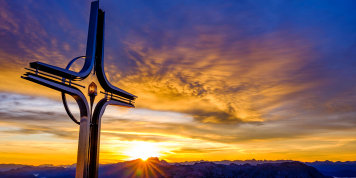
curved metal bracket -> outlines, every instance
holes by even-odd
[[[76,119],[75,118],[71,112],[67,104],[66,96],[64,92],[61,93],[62,100],[65,110],[67,114],[73,122],[79,125],[80,125],[80,122]],[[83,58],[85,58],[85,56],[80,56],[78,57],[77,57],[71,60],[66,67],[66,70],[69,70],[72,64],[77,60]],[[62,82],[65,83],[66,78],[62,78]]]
[[[65,110],[67,114],[73,122],[79,125],[80,125],[80,121],[79,121],[76,119],[75,118],[71,112],[67,104],[67,102],[66,97],[64,92],[61,93],[62,100]]]
[[[65,69],[68,70],[69,70],[69,69],[74,62],[79,59],[84,59],[87,57],[85,56],[80,56],[78,57],[77,57],[71,60],[68,64]]]

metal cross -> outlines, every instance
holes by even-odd
[[[79,136],[76,172],[76,178],[92,177],[96,178],[98,175],[98,165],[100,138],[101,118],[107,105],[115,105],[125,107],[134,107],[134,102],[136,96],[112,85],[107,79],[104,70],[104,38],[105,12],[99,8],[99,1],[93,1],[91,5],[87,43],[86,55],[75,58],[69,62],[66,68],[62,68],[40,62],[31,62],[27,72],[21,77],[25,79],[61,92],[63,104],[68,115],[74,122],[80,125]],[[85,86],[75,83],[75,81],[81,81],[88,77],[94,71],[101,86],[105,91],[101,93],[105,95],[97,104],[92,114],[92,108],[94,99],[97,94],[97,86],[93,81],[88,87],[88,93],[90,100],[90,107],[85,96],[77,87],[85,88]],[[73,116],[67,104],[66,94],[71,95],[76,101],[80,110],[80,122]],[[79,59],[84,59],[85,61],[81,70],[77,72],[69,70],[72,64]]]

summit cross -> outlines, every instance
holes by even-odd
[[[75,123],[79,125],[79,135],[77,159],[76,172],[76,178],[94,178],[98,177],[99,154],[100,140],[101,118],[107,105],[112,105],[134,108],[134,101],[137,97],[132,94],[114,86],[108,80],[104,71],[104,40],[105,18],[105,12],[99,8],[99,1],[92,1],[91,5],[88,34],[87,40],[86,55],[77,57],[71,60],[65,68],[63,68],[40,62],[31,62],[29,68],[24,68],[29,71],[20,77],[27,80],[53,89],[61,92],[64,107],[68,115]],[[78,87],[83,88],[87,88],[79,83],[90,75],[96,75],[99,83],[105,92],[99,92],[105,96],[96,104],[93,112],[93,106],[94,100],[97,95],[97,86],[93,81],[88,87],[88,93],[90,102],[90,106],[84,94]],[[79,107],[80,113],[80,117],[79,122],[72,114],[67,104],[66,94],[72,96],[76,101]],[[84,59],[85,61],[81,70],[77,72],[69,70],[72,64],[79,59]]]

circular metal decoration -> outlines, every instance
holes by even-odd
[[[61,94],[62,97],[62,101],[65,109],[68,115],[72,121],[79,125],[80,125],[80,123],[73,115],[68,106],[66,98],[66,95],[63,91]],[[84,59],[87,57],[85,56],[80,56],[78,57],[77,57],[71,60],[66,67],[66,70],[70,70],[69,69],[73,63],[77,60],[82,58]],[[66,79],[64,78],[62,78],[62,82],[65,83],[66,81]]]

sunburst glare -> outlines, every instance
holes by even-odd
[[[154,143],[148,142],[136,141],[132,143],[126,151],[125,149],[124,154],[128,156],[130,160],[135,159],[141,159],[145,161],[146,160],[151,157],[159,157],[160,155],[160,150],[158,145]]]

